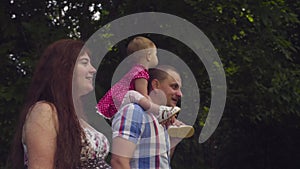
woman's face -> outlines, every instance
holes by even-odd
[[[74,94],[80,97],[81,96],[85,95],[92,91],[94,89],[93,84],[93,80],[95,72],[96,74],[96,69],[91,65],[90,58],[87,53],[82,54],[84,55],[79,56],[77,60],[74,68],[73,79],[73,94]]]

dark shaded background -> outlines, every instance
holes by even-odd
[[[194,125],[196,131],[194,136],[181,142],[177,148],[172,163],[173,169],[199,169],[300,169],[300,88],[299,27],[300,1],[284,0],[233,0],[229,1],[209,0],[138,1],[130,0],[121,1],[117,0],[99,2],[98,0],[69,0],[58,2],[50,0],[44,1],[9,0],[0,2],[0,60],[0,134],[0,169],[4,166],[18,117],[18,113],[22,105],[24,95],[36,63],[42,51],[47,45],[60,38],[72,38],[86,40],[97,30],[102,26],[122,16],[138,12],[152,11],[169,13],[184,18],[194,24],[206,34],[216,48],[224,66],[227,80],[227,98],[226,105],[222,119],[217,129],[210,139],[202,144],[198,144],[198,138],[209,110],[211,95],[211,90],[208,75],[203,65],[189,48],[183,44],[169,37],[159,35],[145,34],[156,43],[158,47],[172,52],[181,58],[189,66],[198,82],[201,99],[200,108],[197,119]],[[124,46],[129,39],[125,39],[113,48],[105,57],[98,70],[96,87],[97,97],[101,97],[105,91],[109,89],[112,75],[115,69],[124,57]],[[93,19],[98,12],[100,18]]]

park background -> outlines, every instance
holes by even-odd
[[[156,43],[159,48],[170,51],[178,56],[189,66],[197,80],[201,98],[200,107],[196,121],[193,125],[196,131],[193,137],[182,141],[177,148],[171,164],[174,169],[300,169],[300,62],[299,27],[300,1],[286,0],[181,0],[156,0],[146,1],[126,0],[122,1],[118,0],[103,1],[95,0],[38,0],[1,0],[0,5],[0,71],[0,168],[4,168],[10,145],[18,118],[18,115],[23,103],[24,95],[30,81],[36,63],[43,50],[48,45],[54,41],[63,38],[70,38],[86,40],[102,26],[120,17],[139,12],[163,12],[181,17],[197,26],[210,40],[216,49],[221,60],[226,74],[227,92],[226,103],[222,119],[215,132],[206,142],[199,144],[198,139],[209,109],[211,98],[211,88],[208,75],[202,63],[188,47],[172,38],[160,35],[145,34]],[[118,43],[105,57],[98,71],[96,82],[96,92],[99,97],[110,87],[111,78],[116,67],[123,60],[124,46],[126,39],[122,43]]]

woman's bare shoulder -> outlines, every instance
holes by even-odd
[[[27,115],[26,122],[26,123],[31,122],[33,122],[41,124],[41,125],[46,124],[54,125],[54,126],[57,131],[58,127],[58,122],[57,111],[55,107],[52,103],[44,101],[39,101],[32,106]]]

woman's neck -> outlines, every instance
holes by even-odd
[[[84,119],[86,118],[83,107],[82,102],[80,98],[81,97],[76,97],[78,98],[74,98],[73,101],[75,111],[78,118],[78,119],[82,118]]]

